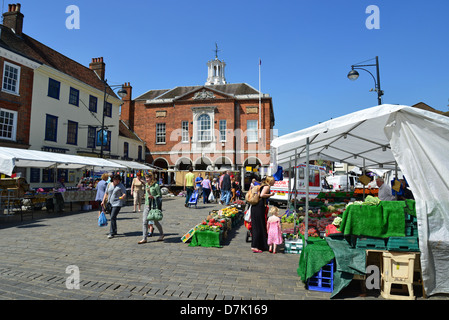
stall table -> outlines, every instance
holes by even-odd
[[[223,232],[221,231],[195,231],[191,238],[191,244],[190,242],[189,246],[213,247],[217,247],[221,248],[222,247],[221,242],[222,244]]]
[[[91,189],[93,190],[69,190],[62,192],[60,192],[62,197],[64,201],[70,203],[70,207],[71,211],[73,210],[72,205],[75,202],[80,202],[81,204],[81,209],[84,210],[83,204],[86,202],[90,202],[95,201],[96,195],[96,189]]]
[[[381,201],[379,205],[362,205],[354,204],[347,206],[346,210],[344,211],[340,228],[341,232],[345,235],[365,236],[381,238],[396,237],[405,237],[405,222],[404,215],[405,201]]]
[[[201,224],[191,230],[183,237],[185,242],[187,239],[191,240],[189,246],[216,247],[222,247],[223,240],[227,237],[228,232],[233,228],[241,224],[243,217],[243,212],[239,211],[227,218],[223,217],[222,218],[218,217],[217,220],[224,219],[227,221],[223,223],[223,228],[218,231],[206,230],[199,230]]]

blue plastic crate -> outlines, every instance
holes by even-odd
[[[324,266],[313,276],[307,280],[307,286],[308,290],[314,291],[329,292],[333,292],[334,269],[334,259],[330,263]]]

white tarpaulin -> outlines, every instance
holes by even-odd
[[[396,162],[406,178],[415,197],[423,279],[425,289],[428,295],[440,293],[449,293],[449,152],[449,118],[432,112],[406,106],[392,105],[382,105],[349,114],[273,140],[272,145],[277,155],[277,164],[284,165],[297,154],[298,162],[305,162],[308,139],[310,160],[317,159],[345,162],[361,167],[394,168]]]
[[[0,172],[10,176],[13,172],[14,167],[20,167],[49,168],[56,165],[60,169],[79,169],[87,167],[113,169],[126,169],[126,167],[117,163],[100,158],[87,157],[65,154],[56,153],[34,150],[0,147]]]

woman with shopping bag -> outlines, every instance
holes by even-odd
[[[156,180],[152,174],[148,174],[144,176],[146,181],[145,196],[145,208],[143,211],[142,217],[143,229],[142,240],[137,243],[142,244],[147,242],[149,223],[151,232],[152,234],[153,224],[157,227],[160,235],[157,241],[164,241],[164,235],[162,227],[159,221],[162,219],[162,213],[161,209],[162,205],[162,196],[159,185]]]
[[[124,206],[126,197],[126,189],[121,182],[121,175],[115,175],[112,179],[112,183],[108,184],[103,200],[101,204],[105,209],[106,205],[106,201],[111,204],[110,232],[109,233],[108,238],[111,239],[117,234],[117,217],[119,213],[122,206]]]

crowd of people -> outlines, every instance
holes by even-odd
[[[164,236],[163,229],[159,221],[151,220],[148,219],[148,214],[151,209],[156,208],[162,211],[162,195],[159,184],[153,174],[150,173],[145,175],[145,180],[143,180],[141,174],[137,173],[132,183],[131,192],[133,195],[134,212],[136,212],[136,207],[142,214],[143,227],[142,230],[142,240],[137,243],[142,244],[147,242],[147,237],[152,237],[155,225],[158,230],[160,235],[157,241],[164,241]],[[97,184],[96,200],[99,205],[99,216],[102,212],[106,212],[110,214],[110,228],[108,238],[111,239],[117,234],[117,217],[121,209],[125,205],[126,199],[126,189],[121,180],[123,180],[119,174],[112,176],[106,173],[101,176],[101,180]],[[142,197],[145,205],[143,212],[141,208]]]
[[[269,249],[275,253],[277,245],[281,243],[280,232],[280,218],[276,219],[278,213],[272,213],[270,219],[267,219],[268,208],[267,201],[274,193],[270,193],[270,189],[274,182],[274,177],[268,177],[261,182],[253,180],[250,187],[261,185],[259,192],[261,201],[251,209],[252,225],[252,252],[261,252]],[[145,181],[138,172],[132,182],[131,189],[133,197],[133,212],[142,212],[142,238],[137,244],[146,243],[148,237],[152,236],[155,225],[159,232],[158,242],[164,240],[163,228],[159,221],[148,220],[148,214],[151,209],[156,208],[162,211],[162,196],[159,184],[153,174],[145,174]],[[239,196],[241,190],[238,183],[228,170],[218,178],[211,178],[207,175],[203,178],[200,172],[196,178],[191,167],[185,177],[184,186],[186,193],[186,205],[195,190],[202,196],[204,203],[208,203],[212,199],[216,199],[222,204],[227,205]],[[99,205],[99,215],[103,212],[110,213],[110,227],[108,235],[110,239],[117,235],[117,217],[126,200],[126,189],[122,182],[120,175],[109,175],[105,173],[97,184],[97,191],[96,200]],[[144,201],[144,210],[142,210],[142,197]]]
[[[207,175],[203,178],[201,173],[198,173],[196,178],[193,172],[193,167],[189,167],[189,171],[184,178],[184,191],[186,192],[185,207],[188,207],[193,194],[196,190],[199,199],[202,198],[204,204],[214,202],[227,205],[236,200],[241,198],[241,187],[239,183],[229,170],[226,171],[221,174],[218,179],[213,177],[211,181],[211,176]]]
[[[282,237],[281,226],[278,208],[269,206],[269,198],[275,194],[271,189],[275,182],[274,177],[269,176],[260,181],[253,179],[250,186],[250,190],[258,186],[258,202],[250,206],[251,226],[251,250],[255,253],[266,251],[276,253],[278,245],[282,244]],[[224,205],[228,205],[239,197],[241,190],[237,181],[230,171],[223,172],[219,178],[212,178],[207,174],[204,178],[199,172],[195,178],[192,167],[184,178],[184,189],[186,193],[185,204],[187,208],[193,193],[197,192],[199,198],[203,197],[203,203],[216,201]],[[162,196],[160,186],[153,174],[145,174],[145,181],[138,172],[132,182],[131,191],[133,198],[133,212],[142,212],[142,239],[137,243],[142,244],[147,242],[147,238],[152,236],[155,225],[159,232],[158,241],[164,241],[163,229],[159,221],[148,220],[148,214],[151,209],[156,208],[162,211]],[[96,185],[97,193],[96,201],[99,203],[100,213],[105,209],[108,202],[110,206],[110,227],[108,238],[113,238],[117,233],[117,217],[126,200],[126,189],[122,183],[120,175],[111,176],[107,174],[103,174],[100,180]],[[377,177],[376,182],[379,189],[379,199],[386,201],[395,200],[390,188],[381,177]],[[403,193],[400,199],[413,198],[412,194],[406,186],[406,180],[401,180]],[[142,199],[144,199],[144,210],[142,210]]]

